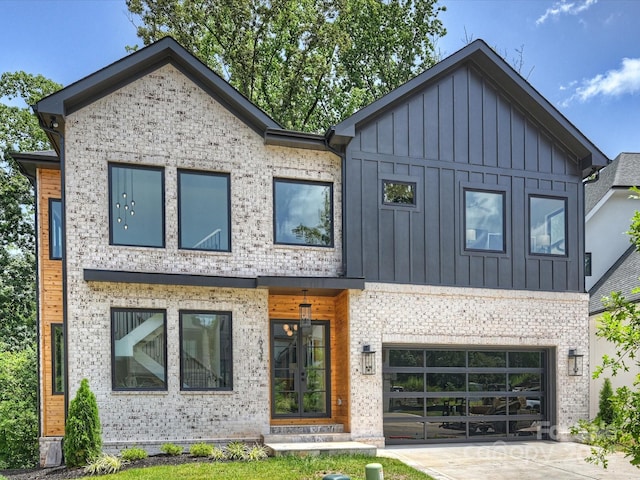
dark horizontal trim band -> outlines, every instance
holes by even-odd
[[[135,272],[106,270],[84,269],[84,281],[124,283],[136,283],[168,285],[240,288],[256,288],[256,278],[210,276],[185,274]]]
[[[300,289],[336,289],[340,290],[351,289],[364,290],[364,278],[326,277],[262,276],[256,278],[250,277],[230,277],[184,274],[121,271],[90,269],[84,269],[83,274],[85,281],[122,283],[138,283],[164,285],[242,288],[271,288],[294,287]]]

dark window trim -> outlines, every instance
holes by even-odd
[[[165,168],[161,167],[114,162],[108,162],[108,210],[109,232],[109,245],[114,246],[124,246],[146,248],[166,248],[166,209],[165,205],[166,201],[165,196]],[[162,243],[160,246],[150,245],[134,245],[122,243],[114,243],[112,227],[113,223],[113,215],[111,202],[112,200],[112,167],[156,171],[160,172],[161,189],[162,227]]]
[[[51,356],[52,378],[51,377],[52,385],[52,395],[64,395],[64,370],[62,372],[62,390],[56,390],[56,372],[58,366],[56,360],[56,338],[55,331],[59,328],[62,332],[62,346],[63,350],[62,363],[64,369],[64,324],[62,323],[51,323]]]
[[[288,178],[274,177],[272,182],[273,202],[272,222],[273,224],[273,241],[275,245],[281,245],[307,247],[318,248],[334,248],[335,244],[334,204],[333,183],[331,182],[295,179]],[[323,245],[300,243],[277,242],[276,237],[277,223],[276,218],[277,214],[276,209],[276,183],[280,183],[301,184],[323,186],[328,186],[330,195],[330,207],[331,229],[331,240],[329,245]]]
[[[233,391],[233,319],[231,311],[199,310],[179,310],[179,347],[180,369],[180,391]],[[230,363],[229,367],[230,385],[229,387],[196,388],[183,388],[183,331],[182,327],[184,314],[203,314],[228,315],[230,324],[230,332],[231,352]]]
[[[61,237],[62,235],[62,202],[60,198],[49,198],[48,202],[49,230],[48,234],[49,252],[49,260],[62,260],[62,237],[60,240],[60,248],[61,252],[60,256],[54,255],[53,243],[52,241],[53,223],[52,206],[55,202],[60,205],[60,215]]]
[[[585,277],[588,276],[592,276],[592,252],[585,252],[584,261],[584,272]]]
[[[219,172],[212,172],[199,170],[183,169],[177,169],[177,176],[178,210],[178,249],[187,250],[209,252],[232,252],[231,239],[231,179],[229,173]],[[224,177],[227,181],[227,241],[228,249],[212,250],[208,249],[192,248],[182,246],[182,240],[181,233],[182,229],[181,206],[181,183],[180,178],[182,174],[200,175],[204,176],[219,177]]]
[[[543,257],[561,260],[569,260],[568,223],[568,196],[564,195],[553,195],[546,193],[539,193],[535,191],[527,191],[527,217],[525,221],[527,249],[527,256],[531,258],[538,258]],[[532,252],[531,245],[531,198],[544,198],[558,200],[562,200],[564,203],[564,214],[565,218],[564,227],[565,231],[564,234],[565,250],[564,254],[557,254]]]
[[[403,208],[415,208],[417,205],[417,182],[400,181],[387,179],[381,179],[382,191],[381,193],[382,197],[382,201],[383,205],[388,206],[393,206]],[[385,188],[387,184],[392,185],[402,185],[406,186],[413,187],[413,201],[410,203],[405,203],[390,201],[385,201]]]
[[[167,379],[168,369],[167,344],[168,344],[167,331],[167,309],[141,308],[111,307],[110,311],[111,347],[111,369],[112,391],[168,391],[168,377]],[[161,313],[163,314],[164,344],[164,352],[165,362],[164,369],[165,383],[164,387],[156,388],[124,387],[116,387],[115,368],[115,338],[113,324],[114,317],[113,314],[118,312],[146,312]]]
[[[493,185],[462,183],[461,186],[462,223],[460,231],[462,250],[463,254],[476,254],[506,256],[509,250],[509,243],[511,227],[509,220],[512,214],[506,210],[510,203],[506,200],[511,191],[507,188],[504,188],[499,185]],[[483,193],[492,193],[502,195],[502,206],[503,246],[502,250],[480,249],[467,248],[466,243],[466,232],[467,228],[466,219],[466,191],[471,191]]]

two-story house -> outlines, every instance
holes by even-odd
[[[589,377],[569,369],[569,350],[588,353],[588,294],[584,293],[583,178],[607,163],[604,155],[482,41],[474,42],[321,135],[286,131],[170,38],[162,39],[40,101],[34,108],[56,152],[18,155],[25,173],[33,179],[37,193],[41,438],[43,460],[62,437],[66,406],[84,377],[97,396],[106,449],[135,444],[153,449],[163,442],[271,441],[282,429],[314,425],[369,444],[567,437],[570,425],[588,414]]]
[[[611,292],[621,292],[625,298],[636,302],[640,300],[640,294],[632,292],[636,287],[640,286],[640,254],[630,242],[628,231],[634,214],[640,207],[640,200],[632,198],[631,186],[640,186],[640,153],[621,153],[593,179],[585,185],[585,248],[590,267],[585,280],[585,286],[590,295],[589,307],[591,344],[590,361],[592,365],[601,365],[603,355],[614,355],[616,346],[596,335],[599,319],[604,310],[603,297],[611,297]],[[640,370],[632,361],[628,363],[629,371],[619,371],[615,377],[611,376],[611,372],[605,371],[599,379],[591,381],[590,416],[595,417],[599,409],[599,393],[605,378],[609,377],[614,388],[633,385]]]

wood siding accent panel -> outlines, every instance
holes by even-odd
[[[350,382],[349,353],[349,345],[348,292],[344,291],[335,297],[313,296],[307,296],[308,303],[312,303],[312,320],[329,320],[329,330],[331,373],[331,418],[287,418],[271,419],[271,425],[297,425],[343,423],[347,432],[349,416],[349,386]],[[269,320],[276,320],[299,319],[299,305],[303,300],[303,296],[287,295],[269,295]],[[268,359],[271,361],[271,352]]]
[[[399,103],[394,108],[356,128],[356,138],[346,148],[345,196],[347,208],[344,234],[347,247],[347,275],[380,282],[559,291],[583,291],[582,263],[584,226],[580,219],[583,196],[579,162],[511,97],[469,65],[463,65]],[[464,188],[474,188],[505,192],[505,252],[466,251],[464,243]],[[529,255],[529,196],[534,192],[567,199],[567,256]],[[383,206],[381,200],[381,179],[391,173],[413,177],[420,189],[418,208]]]
[[[52,382],[53,374],[51,324],[63,324],[62,267],[62,261],[49,259],[49,199],[60,199],[61,193],[61,182],[59,170],[38,169],[36,174],[37,194],[38,257],[39,319],[40,386],[41,408],[41,428],[43,436],[59,436],[64,435],[64,406],[65,396],[60,394],[54,395]]]

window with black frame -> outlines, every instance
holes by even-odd
[[[162,168],[109,164],[109,191],[110,241],[112,245],[142,246],[153,247],[164,247],[165,238],[164,229],[164,172]]]
[[[179,210],[179,248],[185,249],[219,251],[230,251],[230,238],[229,175],[225,174],[190,171],[178,171]]]
[[[529,200],[530,254],[537,254],[566,256],[566,248],[565,241],[567,228],[566,221],[566,199],[554,197],[536,196],[530,196]]]
[[[505,252],[505,193],[501,192],[464,189],[464,245],[466,250],[473,250],[499,252]]]
[[[276,179],[274,183],[274,240],[278,244],[303,245],[329,247],[333,247],[333,187],[331,183]]]
[[[232,390],[232,325],[230,312],[194,311],[181,311],[180,316],[180,353],[181,390]]]
[[[111,312],[112,344],[112,389],[117,390],[166,390],[167,386],[166,321],[166,312],[161,310],[127,309],[114,308]]]
[[[64,329],[63,324],[51,324],[52,346],[52,394],[64,394]]]
[[[49,241],[50,259],[55,260],[62,259],[62,216],[61,199],[49,199]]]

